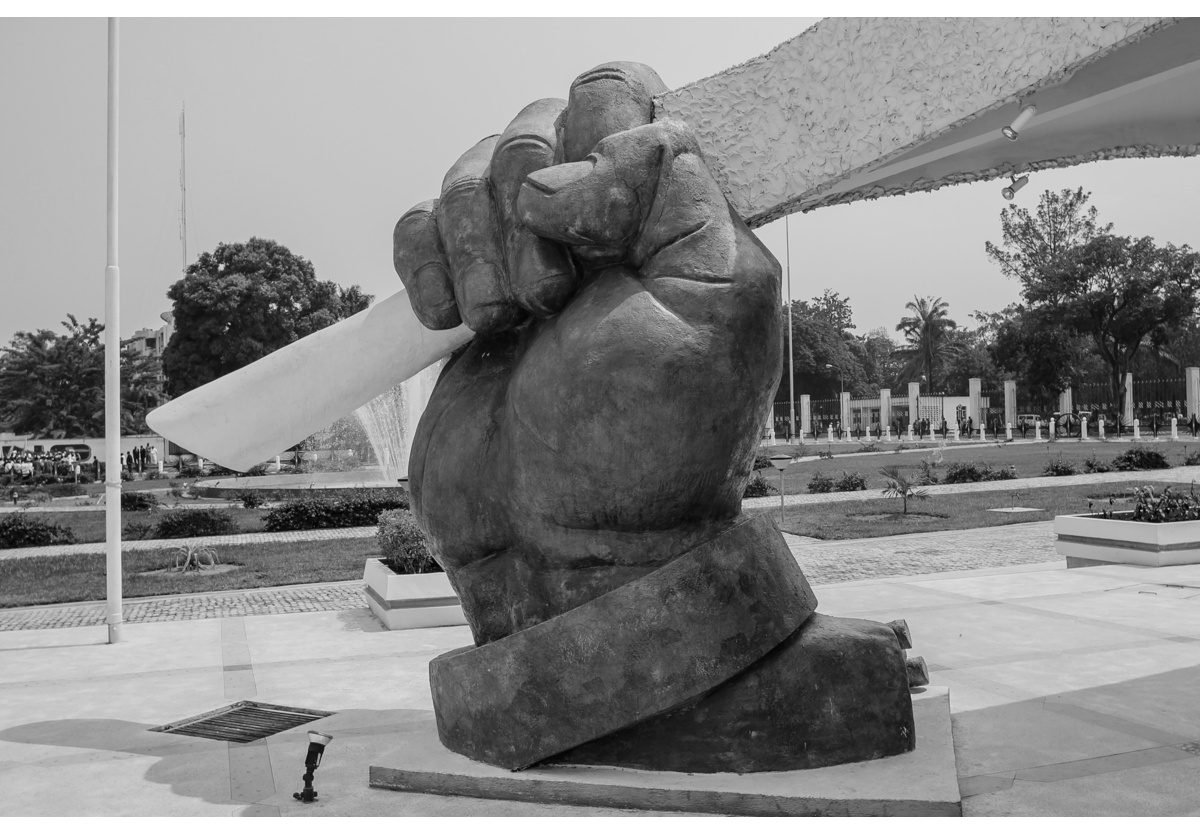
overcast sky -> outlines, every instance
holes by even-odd
[[[526,103],[547,96],[564,97],[574,76],[606,60],[647,62],[674,88],[759,55],[807,28],[814,19],[199,19],[123,19],[121,33],[121,104],[120,259],[122,286],[121,335],[159,326],[168,287],[183,271],[179,229],[180,110],[187,102],[187,257],[254,236],[271,238],[312,261],[319,278],[360,286],[380,299],[400,287],[391,265],[391,228],[407,207],[436,195],[445,171],[466,148],[503,127]],[[104,19],[5,19],[0,20],[0,247],[4,269],[0,295],[0,345],[18,330],[58,327],[66,313],[102,319],[105,252],[106,23]],[[882,325],[891,331],[914,295],[942,297],[960,324],[972,324],[972,310],[998,310],[1019,296],[984,255],[984,240],[1000,241],[1001,182],[990,182],[812,212],[791,217],[792,296],[810,299],[828,286],[850,299],[859,333]],[[1083,186],[1117,232],[1194,245],[1200,241],[1200,159],[1107,161],[1035,175],[1016,201],[1032,209],[1042,189]],[[784,225],[781,220],[758,232],[784,263]]]

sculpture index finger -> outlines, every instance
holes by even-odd
[[[450,329],[463,323],[456,302],[448,266],[439,239],[435,218],[437,200],[423,202],[406,212],[397,223],[393,235],[393,265],[408,293],[414,312],[425,327],[434,330]]]
[[[489,174],[502,234],[505,241],[505,255],[511,291],[518,304],[535,315],[545,317],[559,311],[574,292],[577,276],[567,251],[562,246],[534,234],[517,219],[516,202],[522,185],[529,174],[554,165],[557,141],[556,124],[567,103],[560,99],[543,99],[528,105],[514,118],[500,138],[492,157]]]

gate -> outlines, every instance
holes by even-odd
[[[1186,383],[1183,377],[1178,378],[1138,380],[1133,380],[1133,396],[1134,418],[1140,420],[1141,432],[1149,432],[1156,436],[1159,431],[1165,428],[1169,430],[1170,420],[1172,416],[1181,417],[1186,409]]]
[[[833,398],[820,400],[810,399],[810,414],[812,423],[811,430],[815,438],[820,438],[826,436],[827,427],[836,424],[840,419],[840,399]]]
[[[920,423],[917,430],[923,436],[941,432],[943,419],[949,422],[953,415],[948,416],[944,414],[944,393],[932,393],[918,395],[918,419]]]
[[[1005,402],[1003,390],[990,390],[981,392],[980,405],[980,413],[977,417],[977,422],[984,435],[989,432],[997,439],[1005,437],[1005,421],[1004,406]]]
[[[849,413],[850,430],[853,436],[861,439],[865,435],[875,435],[880,432],[879,427],[881,416],[881,400],[878,396],[874,398],[865,398],[851,399]]]

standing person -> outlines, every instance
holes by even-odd
[[[134,465],[132,451],[127,451],[124,457],[125,469],[132,474]]]
[[[158,461],[157,448],[156,446],[150,446],[150,462],[151,466],[157,468]]]
[[[973,417],[968,416],[966,421],[967,431],[967,439],[971,439],[973,435],[974,428],[974,424]]]

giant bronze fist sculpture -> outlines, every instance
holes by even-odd
[[[571,86],[569,102],[543,100],[526,107],[500,136],[484,140],[462,156],[444,180],[440,199],[414,207],[396,225],[393,258],[420,320],[434,330],[466,323],[479,335],[445,367],[412,442],[410,473],[414,512],[464,606],[477,645],[435,658],[430,673],[440,737],[447,748],[513,770],[550,760],[696,772],[790,770],[891,755],[913,749],[913,724],[903,646],[888,625],[815,615],[816,599],[770,518],[740,516],[741,498],[781,368],[780,265],[728,206],[686,124],[653,121],[653,97],[666,88],[645,66],[614,62],[585,73]]]

